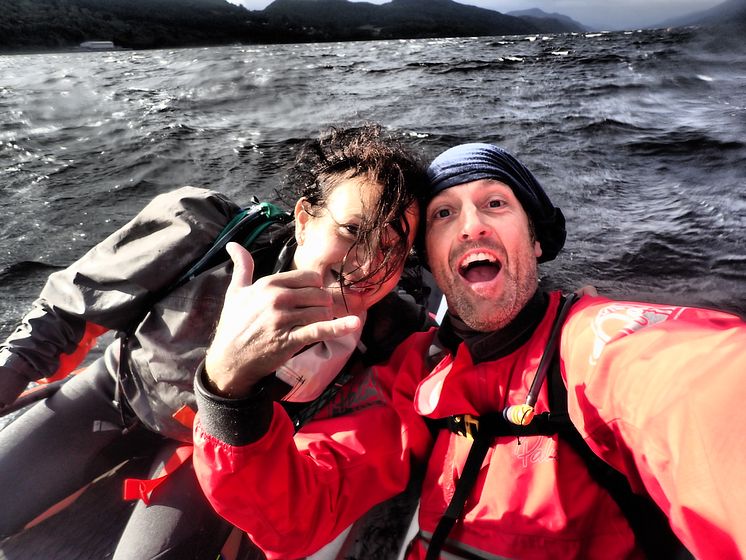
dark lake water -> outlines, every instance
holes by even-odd
[[[187,184],[214,188],[241,202],[271,196],[299,142],[331,124],[364,119],[375,120],[405,136],[424,155],[431,158],[446,147],[466,141],[490,141],[513,151],[531,167],[568,217],[569,239],[561,258],[542,267],[545,284],[572,288],[590,282],[610,296],[714,306],[746,314],[746,48],[741,40],[694,30],[659,30],[622,33],[451,39],[0,56],[0,336],[5,337],[27,308],[50,272],[66,265],[129,218],[156,194]]]

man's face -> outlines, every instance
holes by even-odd
[[[363,260],[361,251],[356,250],[355,243],[358,229],[364,217],[374,206],[382,191],[381,185],[368,183],[364,178],[352,178],[338,184],[329,195],[325,207],[315,209],[312,215],[306,209],[307,202],[302,198],[295,206],[296,237],[298,244],[294,258],[294,267],[301,270],[311,270],[320,273],[324,286],[331,291],[334,298],[334,316],[339,317],[349,314],[358,314],[379,301],[395,287],[401,276],[404,266],[403,260],[399,263],[395,272],[384,281],[384,270],[363,283],[358,282],[344,288],[344,297],[340,288],[340,277],[347,283],[360,279],[379,263]],[[418,218],[417,206],[413,204],[406,216],[410,229],[409,238],[405,241],[407,253],[413,244]],[[395,236],[388,225],[381,225],[385,230],[382,236],[382,243],[396,243]],[[388,250],[385,246],[376,248],[376,259],[381,260],[383,251]]]
[[[443,190],[430,201],[426,214],[426,246],[428,261],[435,280],[445,295],[451,311],[473,329],[485,332],[496,330],[508,324],[532,297],[538,286],[537,259],[541,254],[541,247],[530,233],[528,217],[509,186],[495,180],[486,179],[466,183]]]

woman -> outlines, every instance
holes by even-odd
[[[214,558],[231,528],[214,514],[200,492],[183,443],[191,443],[192,379],[212,336],[227,289],[250,291],[241,314],[262,329],[242,333],[251,348],[261,347],[262,360],[252,366],[277,373],[261,386],[285,405],[298,427],[327,404],[322,395],[330,382],[384,357],[407,334],[424,326],[426,314],[390,291],[398,282],[416,230],[416,201],[425,185],[423,170],[411,155],[374,125],[331,131],[302,148],[288,180],[297,198],[293,224],[271,226],[251,245],[251,256],[235,244],[229,249],[237,270],[229,261],[216,265],[165,296],[155,298],[206,250],[240,208],[215,192],[187,187],[156,198],[140,214],[69,267],[51,275],[33,309],[0,351],[0,403],[12,403],[28,382],[70,371],[101,332],[111,329],[129,333],[124,344],[112,343],[100,359],[64,385],[58,393],[28,411],[0,433],[0,486],[4,503],[14,503],[14,508],[0,508],[0,536],[14,534],[54,504],[133,455],[152,457],[150,476],[157,476],[165,462],[185,463],[163,481],[131,481],[128,491],[151,503],[138,502],[117,547],[114,559]],[[32,465],[36,476],[20,479],[16,474]],[[215,340],[226,340],[236,332],[225,331]]]

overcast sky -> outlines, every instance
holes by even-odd
[[[477,6],[503,12],[533,8],[539,8],[547,12],[557,12],[571,17],[584,24],[599,27],[620,29],[655,24],[671,18],[707,9],[721,3],[724,0],[460,0],[459,3]],[[261,10],[270,4],[272,0],[229,0],[234,3],[243,5],[250,10]],[[372,3],[383,4],[390,0],[368,0]]]

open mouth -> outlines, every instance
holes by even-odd
[[[471,283],[488,282],[496,278],[501,269],[501,264],[495,255],[482,251],[468,253],[458,266],[458,273],[466,280]]]

